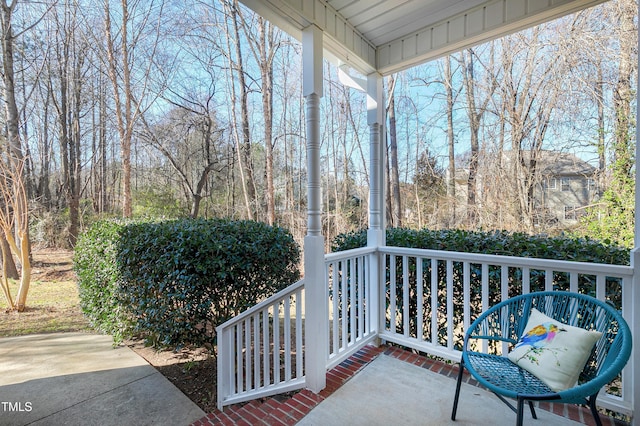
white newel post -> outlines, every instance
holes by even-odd
[[[306,103],[306,129],[308,185],[307,189],[308,209],[308,217],[307,234],[304,240],[305,318],[305,365],[306,387],[316,393],[326,387],[326,369],[328,353],[328,304],[324,273],[324,238],[322,234],[321,221],[322,208],[321,201],[320,138],[320,109],[319,104],[323,89],[323,50],[322,31],[313,25],[303,31],[302,37],[303,55],[303,93]]]
[[[640,127],[636,124],[635,165],[635,203],[634,244],[634,248],[631,253],[631,265],[633,269],[633,280],[630,294],[623,294],[623,301],[628,298],[631,311],[631,316],[627,318],[633,339],[633,344],[632,353],[627,368],[630,368],[632,384],[631,389],[631,399],[633,412],[632,425],[636,426],[640,426],[640,387],[640,168],[640,146],[638,142],[640,139]],[[640,103],[636,104],[636,116],[640,118]],[[640,79],[637,79],[637,93],[640,93]],[[638,56],[638,65],[640,68],[640,56]],[[640,19],[640,8],[639,6],[638,16]],[[637,44],[640,48],[640,37]]]
[[[379,247],[385,245],[384,194],[384,147],[382,143],[384,100],[382,85],[382,78],[378,73],[367,75],[367,118],[370,136],[370,180],[369,203],[369,226],[367,234],[367,246],[372,247]],[[382,287],[380,281],[382,275],[380,258],[377,253],[370,257],[370,288],[369,299],[370,315],[372,332],[377,333],[382,329],[380,325],[382,308],[381,301],[383,300],[381,296]]]
[[[631,265],[633,268],[633,278],[631,294],[623,294],[624,299],[630,298],[631,318],[627,317],[633,338],[633,346],[628,368],[630,367],[632,380],[631,399],[634,414],[632,420],[633,426],[640,426],[640,387],[640,167],[640,146],[638,142],[640,139],[640,127],[636,124],[635,165],[635,200],[634,247],[631,254]],[[636,116],[640,118],[640,103],[636,103]],[[640,79],[636,79],[637,89],[636,93],[640,93]],[[640,56],[638,56],[638,65],[640,68]],[[640,19],[640,5],[638,11],[638,16]],[[638,46],[640,49],[640,37],[638,40]]]
[[[631,392],[631,400],[633,412],[632,425],[636,426],[640,426],[640,390],[640,287],[640,248],[638,245],[638,206],[640,206],[638,202],[638,173],[636,170],[636,204],[635,247],[631,254],[631,265],[633,268],[633,280],[629,294],[624,289],[623,298],[623,307],[630,309],[631,315],[625,315],[627,321],[630,328],[633,339],[632,353],[626,368],[630,370],[630,374],[624,376],[625,379],[630,378],[632,382],[630,386],[624,386],[623,392]],[[640,155],[636,152],[636,158]],[[636,159],[636,167],[639,160]],[[628,300],[628,304],[624,303]]]

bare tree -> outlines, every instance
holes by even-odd
[[[265,156],[265,175],[266,187],[264,196],[266,208],[266,222],[272,226],[275,222],[275,197],[274,174],[274,150],[275,140],[273,136],[273,61],[279,47],[279,39],[273,26],[261,17],[257,17],[255,25],[248,23],[241,14],[244,32],[259,68],[260,73],[264,134]],[[258,33],[257,40],[251,33],[257,27]],[[249,161],[245,156],[245,162]]]
[[[631,101],[633,96],[632,75],[637,71],[635,66],[636,62],[633,53],[637,46],[637,28],[634,22],[636,17],[637,5],[634,0],[620,0],[615,11],[616,26],[615,26],[619,42],[618,77],[613,94],[613,103],[615,118],[614,143],[614,174],[618,174],[618,179],[632,181],[633,155],[634,151],[630,134],[631,122]]]
[[[119,26],[115,26],[111,19],[114,12],[111,0],[103,0],[104,28],[108,73],[112,85],[117,127],[120,141],[120,150],[122,165],[122,213],[124,217],[132,217],[131,153],[134,128],[140,117],[144,112],[143,99],[148,95],[149,85],[152,81],[151,74],[154,67],[154,59],[161,35],[162,25],[149,25],[152,18],[161,19],[165,2],[150,1],[147,8],[143,9],[140,3],[129,4],[128,0],[121,0],[119,14],[120,18]],[[135,57],[146,61],[138,70],[137,85],[132,80],[132,73],[139,64],[135,63]],[[146,55],[142,55],[142,42],[145,35],[149,36]],[[134,88],[139,90],[134,94]]]
[[[55,63],[49,61],[50,72],[49,77],[48,93],[57,112],[62,176],[61,186],[69,209],[69,217],[68,240],[71,247],[75,246],[80,226],[80,218],[81,176],[82,172],[81,157],[81,108],[84,101],[83,94],[85,54],[88,50],[88,45],[81,40],[76,33],[77,24],[75,7],[66,2],[62,5],[60,13],[55,14],[55,30],[51,36],[55,41]]]
[[[166,116],[165,122],[153,126],[149,125],[143,116],[142,121],[145,127],[145,131],[141,136],[146,140],[168,160],[191,204],[189,216],[196,219],[199,215],[201,201],[207,195],[206,190],[212,172],[221,172],[224,166],[217,149],[220,139],[221,131],[218,127],[212,112],[206,110],[201,112],[183,107],[179,107]]]
[[[240,32],[241,18],[239,5],[237,0],[229,2],[224,2],[226,16],[231,18],[231,28],[226,31],[226,36],[228,52],[235,52],[235,58],[229,53],[227,57],[229,64],[229,68],[235,72],[235,76],[238,80],[237,89],[234,79],[230,81],[232,93],[231,102],[233,113],[233,125],[241,176],[242,186],[245,202],[247,218],[253,220],[256,216],[256,189],[253,168],[249,116],[248,93],[249,89],[246,79]],[[240,130],[237,124],[235,115],[237,102],[240,107]],[[236,90],[240,91],[240,100],[237,99]]]
[[[21,313],[25,309],[27,296],[31,280],[31,266],[29,236],[28,203],[26,190],[23,176],[25,163],[24,159],[19,159],[9,156],[7,162],[0,161],[0,196],[3,200],[3,205],[0,209],[0,225],[7,243],[9,250],[8,252],[3,244],[2,249],[3,262],[1,287],[9,307]],[[15,255],[21,266],[20,273],[20,280],[15,301],[11,294],[9,277],[7,267],[10,262],[7,261]]]
[[[389,124],[389,146],[388,146],[390,166],[389,183],[391,190],[389,194],[391,207],[391,225],[395,227],[402,227],[402,204],[400,188],[400,184],[398,160],[398,148],[396,124],[395,105],[395,95],[396,77],[392,75],[389,78],[387,100],[388,98],[387,111],[387,116]]]
[[[448,56],[443,59],[444,63],[444,75],[443,81],[446,97],[447,136],[448,154],[448,168],[447,191],[447,195],[451,201],[450,204],[450,214],[452,223],[456,223],[456,177],[455,154],[455,139],[453,113],[454,105],[453,80],[453,74],[451,68],[451,57]]]
[[[26,161],[19,130],[20,118],[20,112],[16,98],[16,88],[14,64],[14,51],[16,39],[36,26],[45,17],[46,11],[30,25],[16,34],[13,30],[13,15],[18,4],[18,0],[12,0],[8,3],[3,0],[0,4],[0,20],[2,56],[2,78],[4,85],[5,121],[8,145],[8,156],[10,160],[7,165],[8,169],[5,172],[7,179],[11,178],[13,188],[24,190],[24,202],[20,199],[14,203],[5,192],[4,208],[15,217],[16,226],[25,226],[15,230],[18,234],[17,238],[11,238],[5,234],[6,241],[0,241],[0,246],[5,251],[8,245],[13,250],[12,244],[19,244],[20,253],[30,254],[30,246],[28,230],[28,212],[25,167]],[[25,281],[25,287],[24,294],[20,294],[17,306],[18,310],[23,310],[26,296],[30,274],[29,263],[26,271],[23,263],[21,275]],[[5,278],[17,271],[12,257],[3,255],[3,267]]]
[[[473,228],[477,225],[478,195],[477,179],[480,150],[480,131],[482,119],[493,96],[498,81],[492,76],[493,68],[493,44],[490,43],[489,62],[485,69],[488,81],[482,89],[476,78],[476,52],[470,48],[461,53],[462,73],[466,96],[466,109],[469,122],[470,144],[470,155],[468,168],[467,197],[467,226]],[[482,93],[482,99],[477,99],[477,93]]]

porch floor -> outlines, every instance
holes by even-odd
[[[433,360],[400,348],[388,346],[375,347],[367,346],[327,373],[327,387],[317,395],[307,390],[228,407],[223,412],[217,411],[195,422],[192,426],[217,425],[291,425],[296,424],[305,426],[352,425],[370,426],[395,424],[402,425],[515,425],[515,414],[492,394],[477,386],[469,376],[465,376],[465,383],[461,393],[456,422],[450,420],[452,402],[457,374],[457,366]],[[538,421],[532,420],[529,411],[525,411],[525,424],[552,425],[563,425],[594,424],[589,410],[572,405],[541,403],[537,411]],[[604,425],[623,425],[626,424],[601,415]]]

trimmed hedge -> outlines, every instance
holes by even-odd
[[[181,220],[158,222],[96,224],[80,239],[76,247],[76,267],[80,281],[81,305],[85,313],[97,327],[114,335],[116,339],[132,335],[144,336],[151,345],[162,347],[179,347],[187,344],[210,345],[215,344],[215,327],[235,315],[299,279],[298,263],[300,258],[299,248],[287,230],[252,221],[219,220]]]
[[[393,228],[386,231],[387,245],[390,246],[538,258],[625,265],[630,263],[629,251],[623,248],[606,245],[595,240],[579,238],[532,236],[522,233],[511,233],[504,231],[480,232],[457,230],[434,231],[426,229],[416,230]],[[418,291],[416,282],[417,260],[409,260],[405,271],[403,262],[396,262],[395,283],[391,282],[390,264],[388,262],[384,274],[386,293],[386,320],[388,324],[394,324],[398,333],[404,333],[403,325],[408,321],[411,336],[416,337],[419,329],[416,295]],[[447,294],[448,283],[447,279],[448,263],[440,261],[437,265],[438,288],[437,301],[438,318],[443,319],[454,316],[454,323],[462,323],[465,303],[463,291],[463,262],[452,262],[453,295]],[[470,263],[470,291],[469,298],[472,320],[481,313],[482,284],[480,278],[483,273],[482,265]],[[332,245],[332,251],[342,251],[366,246],[367,238],[366,230],[338,235]],[[488,304],[493,305],[501,300],[502,268],[490,265],[488,269]],[[508,277],[509,297],[519,294],[522,283],[522,270],[510,268]],[[545,290],[545,270],[531,269],[529,273],[531,291]],[[616,307],[621,305],[620,283],[613,279],[607,282],[606,296]],[[581,290],[595,296],[596,281],[593,276],[581,275],[578,284]],[[554,289],[569,290],[570,285],[568,273],[554,273],[553,280]],[[448,342],[446,320],[437,325],[439,343],[445,346]],[[430,259],[422,259],[425,283],[429,283],[432,264]],[[455,330],[454,347],[461,349],[464,330]],[[403,304],[405,287],[404,278],[407,273],[409,284],[409,306]],[[423,308],[427,311],[431,310],[432,297],[424,297]],[[431,329],[430,318],[425,317],[421,329]],[[453,313],[447,310],[448,295],[453,297]],[[396,318],[392,321],[390,315],[390,303],[395,304]],[[395,301],[391,301],[390,287],[395,287]],[[425,285],[426,292],[430,291],[431,285]]]
[[[630,259],[629,249],[606,244],[592,239],[562,236],[556,237],[499,231],[484,232],[480,231],[448,230],[430,230],[426,229],[416,230],[400,228],[391,228],[386,230],[387,246],[405,247],[512,256],[624,265],[629,265]],[[332,242],[332,251],[340,251],[367,246],[367,238],[366,229],[339,235]]]
[[[78,277],[79,296],[81,309],[94,328],[106,333],[112,334],[116,342],[121,341],[125,333],[131,329],[132,324],[128,321],[121,302],[121,298],[119,281],[120,273],[116,259],[124,223],[113,221],[104,221],[96,223],[89,229],[78,237],[74,252],[74,269]]]

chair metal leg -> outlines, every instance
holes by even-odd
[[[589,397],[589,406],[591,410],[591,412],[593,416],[597,426],[602,426],[602,423],[599,414],[597,410],[596,403],[597,394]]]
[[[451,418],[452,421],[455,421],[459,397],[463,375],[464,369],[464,364],[462,358],[459,364],[459,371],[457,381],[456,390],[455,392],[453,408]]]
[[[523,412],[525,399],[519,398],[517,400],[517,419],[516,426],[523,426]]]
[[[528,402],[533,419],[537,419],[537,417],[534,406],[533,401],[529,400]]]

